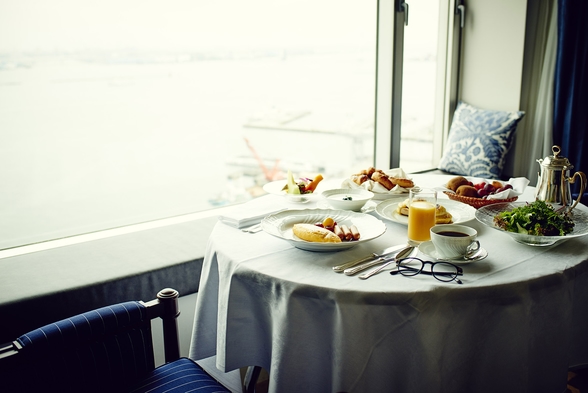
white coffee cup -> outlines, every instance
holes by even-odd
[[[452,224],[440,224],[431,228],[430,232],[432,241],[436,251],[438,258],[455,259],[470,256],[480,249],[480,243],[476,240],[477,234],[476,230],[468,226]]]

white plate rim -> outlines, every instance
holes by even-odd
[[[468,260],[461,258],[439,258],[436,254],[436,249],[432,241],[427,241],[420,244],[418,248],[420,252],[427,256],[436,260],[437,261],[444,261],[449,262],[455,264],[468,264],[479,261],[484,259],[488,256],[488,252],[482,246],[480,249],[482,254],[474,259]]]
[[[261,225],[262,229],[268,234],[287,241],[295,247],[309,251],[320,251],[324,252],[348,249],[360,244],[370,241],[384,234],[387,229],[385,223],[374,216],[347,210],[325,209],[291,209],[269,215],[262,220]],[[351,222],[356,225],[361,235],[360,239],[356,241],[336,243],[321,243],[304,241],[295,237],[292,232],[292,226],[296,223],[315,223],[329,216],[341,223],[345,223],[349,226]]]
[[[460,202],[448,199],[444,199],[440,201],[438,199],[438,204],[444,206],[449,213],[453,215],[453,220],[452,224],[461,224],[472,220],[475,218],[476,210],[474,207]],[[391,199],[381,202],[376,206],[375,210],[378,215],[383,218],[404,225],[408,225],[408,217],[401,215],[395,211],[398,204],[406,199],[406,196],[405,198],[393,200]],[[392,214],[386,214],[391,210]]]

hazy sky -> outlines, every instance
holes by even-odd
[[[243,45],[252,46],[283,46],[334,43],[368,42],[375,33],[376,0],[109,0],[91,1],[69,0],[0,0],[0,52],[15,50],[51,50],[136,48],[171,49],[197,49],[210,47]]]

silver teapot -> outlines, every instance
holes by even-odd
[[[536,160],[541,165],[536,192],[536,199],[545,201],[549,203],[558,204],[565,206],[570,206],[570,211],[578,204],[586,186],[586,175],[580,171],[575,172],[570,178],[570,171],[573,167],[567,158],[560,156],[561,148],[555,144],[552,148],[553,156],[549,156],[543,159]],[[580,193],[576,201],[573,201],[570,184],[574,184],[578,177],[580,180]]]

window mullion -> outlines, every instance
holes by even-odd
[[[376,118],[374,156],[374,166],[381,168],[393,168],[399,166],[400,158],[400,136],[401,114],[403,34],[405,16],[397,0],[379,0],[378,5],[377,69],[376,74],[377,81],[376,92]]]
[[[455,11],[460,0],[440,0],[440,19],[438,35],[438,59],[436,96],[435,117],[435,124],[433,156],[433,161],[438,162],[442,155],[444,143],[447,139],[452,119],[452,115],[456,107],[458,99],[461,31],[460,16]]]

